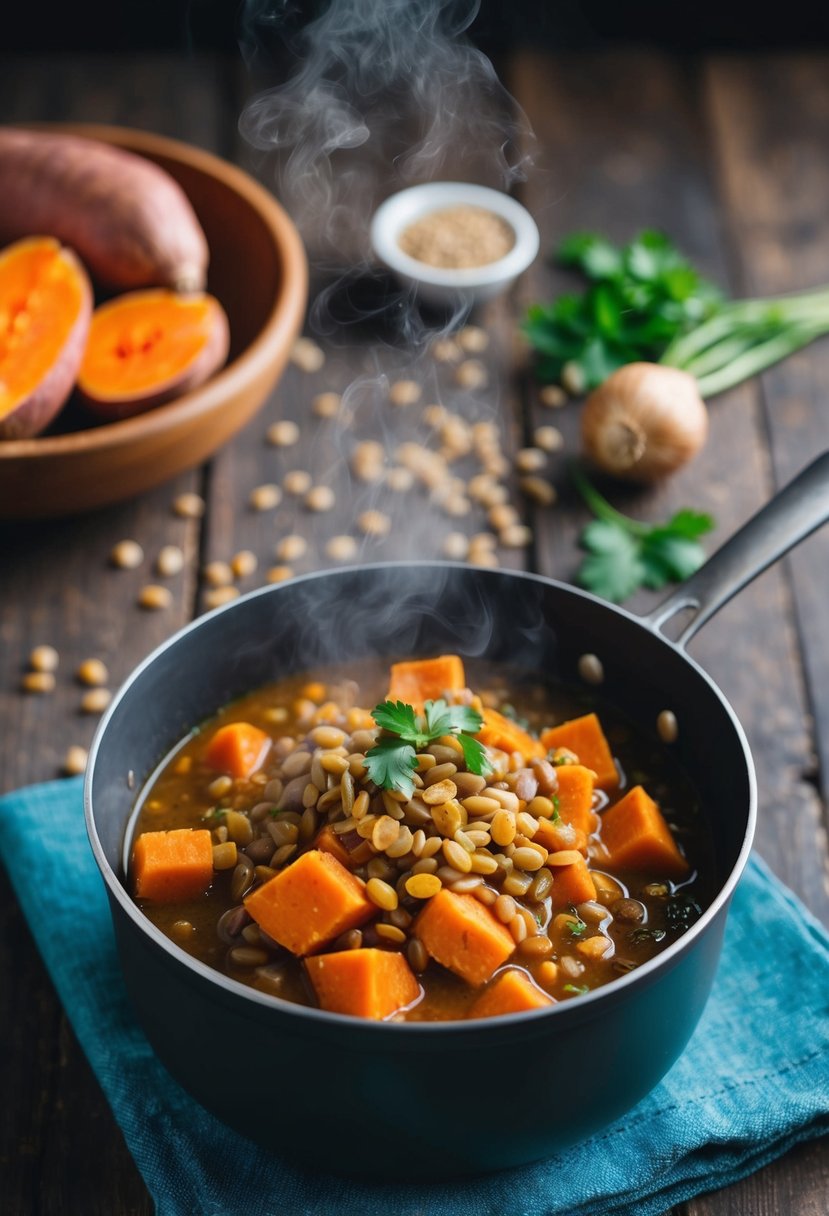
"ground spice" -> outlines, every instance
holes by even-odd
[[[451,269],[466,269],[487,265],[504,257],[515,244],[515,233],[507,222],[489,210],[468,205],[461,205],[429,213],[406,227],[397,241],[402,251],[416,260],[435,267]]]

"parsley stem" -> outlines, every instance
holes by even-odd
[[[595,516],[606,521],[616,523],[632,535],[642,537],[646,536],[651,531],[651,525],[636,520],[616,510],[587,479],[579,465],[572,461],[569,466],[570,475],[575,485],[586,504]]]

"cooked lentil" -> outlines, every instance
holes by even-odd
[[[56,679],[53,671],[41,670],[36,670],[25,673],[21,678],[21,691],[40,694],[53,692],[56,686]]]
[[[164,577],[171,577],[181,572],[184,565],[184,554],[178,546],[172,545],[166,545],[160,550],[157,556],[155,564],[156,573]]]
[[[300,428],[294,421],[284,419],[270,425],[266,432],[266,441],[273,446],[291,446],[297,443],[300,437]]]
[[[194,492],[185,492],[175,498],[172,505],[174,513],[183,518],[201,518],[204,514],[206,507],[204,499]]]
[[[134,569],[142,564],[144,557],[144,551],[139,543],[130,539],[126,539],[117,543],[110,552],[110,561],[112,565],[122,569]]]
[[[107,708],[111,700],[111,692],[105,688],[100,687],[91,689],[85,693],[81,699],[80,706],[82,712],[90,714],[100,714]]]
[[[300,337],[295,341],[291,351],[290,358],[292,363],[304,372],[310,373],[320,370],[325,362],[325,355],[322,349],[312,340],[306,337]]]
[[[137,601],[140,607],[149,610],[163,610],[170,607],[173,601],[172,593],[167,587],[155,584],[147,584],[140,590]]]
[[[263,512],[275,509],[282,500],[282,491],[278,485],[271,483],[265,483],[255,487],[249,494],[248,504],[251,509],[258,512]]]

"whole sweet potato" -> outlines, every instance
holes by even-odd
[[[145,158],[96,140],[65,134],[8,128],[0,129],[0,243],[35,234],[49,234],[74,249],[92,275],[101,285],[121,290],[149,286],[166,286],[179,290],[201,290],[205,285],[208,251],[204,233],[184,192],[168,173]]]

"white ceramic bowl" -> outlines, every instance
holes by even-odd
[[[472,304],[496,295],[507,288],[535,259],[539,246],[539,234],[535,222],[523,206],[501,191],[474,184],[459,182],[429,182],[406,189],[391,196],[383,202],[374,214],[371,225],[371,244],[376,255],[406,286],[413,286],[424,301],[434,304],[453,305]],[[399,245],[400,234],[412,223],[431,213],[460,205],[475,206],[495,213],[511,227],[515,235],[515,243],[505,257],[478,267],[456,269],[435,267],[409,256]]]

